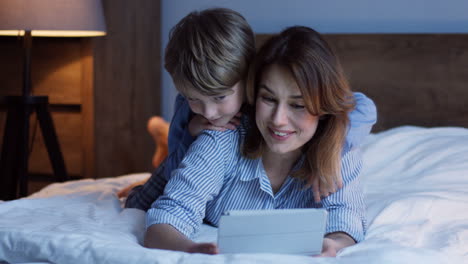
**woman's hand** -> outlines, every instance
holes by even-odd
[[[328,238],[324,238],[322,250],[322,253],[318,256],[321,257],[336,257],[337,253],[339,250],[339,244],[335,240]]]
[[[323,241],[322,253],[317,257],[336,257],[338,251],[346,247],[356,244],[356,243],[350,236],[343,232],[334,232],[336,233],[331,233],[326,235]]]
[[[201,115],[194,115],[190,121],[188,127],[188,129],[190,133],[193,137],[195,137],[199,135],[201,131],[206,130],[225,131],[226,129],[235,130],[237,126],[241,125],[240,124],[240,120],[241,112],[239,112],[224,126],[215,126],[209,122],[206,118]]]

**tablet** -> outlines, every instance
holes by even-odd
[[[321,253],[323,240],[327,218],[327,211],[324,209],[280,209],[276,210],[249,210],[229,211],[223,214],[220,219],[218,231],[218,245],[220,253],[226,254],[231,253],[275,253],[288,254],[315,255]]]

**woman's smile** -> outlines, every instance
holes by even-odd
[[[294,135],[295,132],[293,131],[289,131],[274,129],[270,127],[269,129],[271,133],[269,134],[275,139],[281,141],[285,141],[290,138],[290,137]]]

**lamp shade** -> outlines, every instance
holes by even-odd
[[[69,37],[100,36],[105,35],[106,30],[101,0],[0,0],[0,35],[23,35],[25,31],[31,31],[31,36],[60,36]]]

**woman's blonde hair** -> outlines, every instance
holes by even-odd
[[[296,82],[303,96],[306,107],[311,114],[320,116],[319,124],[313,138],[302,147],[305,158],[301,168],[293,172],[292,176],[305,180],[309,185],[317,176],[321,185],[330,189],[341,177],[341,156],[348,124],[348,113],[353,109],[355,104],[353,96],[338,59],[327,43],[317,31],[306,27],[296,26],[288,28],[270,39],[261,47],[249,69],[246,92],[247,100],[251,108],[251,118],[255,118],[253,111],[255,104],[261,78],[266,67],[276,64],[289,70]],[[243,147],[243,155],[249,158],[257,158],[262,155],[266,144],[255,123],[255,119],[251,119],[251,127],[248,131]]]
[[[195,11],[190,13],[171,29],[169,42],[165,50],[165,68],[171,75],[177,89],[183,94],[188,89],[195,89],[199,92],[206,95],[214,95],[219,94],[230,88],[246,77],[249,63],[255,53],[255,40],[253,31],[242,15],[235,11],[224,8],[214,8],[201,11]]]

